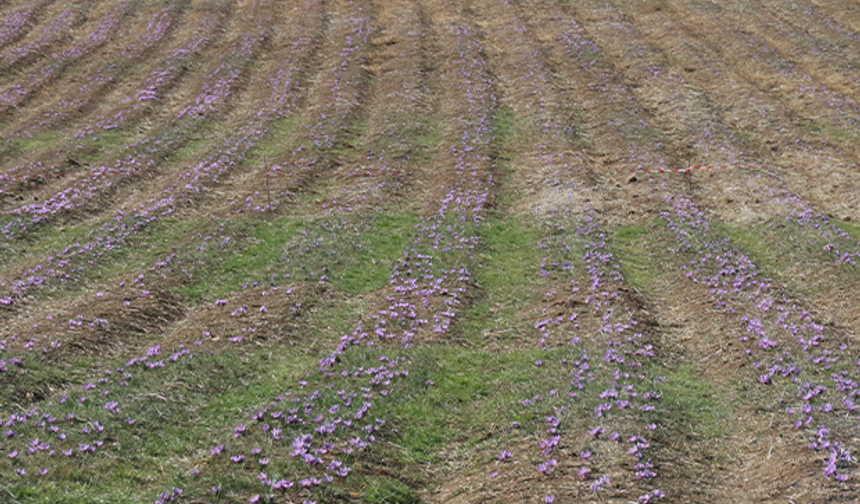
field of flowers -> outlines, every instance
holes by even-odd
[[[0,12],[0,503],[375,503],[860,503],[860,133],[860,6],[823,0],[164,0],[8,0]],[[728,168],[657,173],[702,165]]]

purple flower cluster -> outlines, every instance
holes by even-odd
[[[218,105],[223,105],[239,78],[253,51],[262,41],[263,36],[245,38],[234,46],[231,52],[231,61],[223,63],[207,75],[201,92],[190,105],[181,111],[171,127],[143,140],[130,144],[125,149],[130,152],[111,166],[94,166],[85,176],[71,179],[72,184],[43,201],[17,208],[11,213],[31,216],[29,220],[19,223],[18,228],[25,228],[59,214],[84,206],[89,201],[125,180],[155,166],[172,151],[176,149],[179,139],[187,135],[188,130],[199,126]],[[266,125],[265,111],[261,110],[257,115],[257,121],[252,121],[231,138],[224,139],[227,147],[211,157],[210,163],[202,162],[189,173],[182,173],[167,192],[172,192],[173,187],[179,186],[191,192],[199,192],[200,188],[191,184],[204,174],[193,172],[212,171],[218,165],[236,161],[229,159],[239,154],[240,160],[256,139],[264,132],[256,122],[262,119]],[[196,111],[186,120],[181,120],[190,110]],[[282,103],[274,102],[269,107],[278,107]],[[154,204],[165,204],[162,200]]]
[[[19,106],[25,102],[35,91],[48,83],[72,63],[89,54],[111,40],[111,36],[117,31],[130,6],[130,1],[119,2],[94,24],[91,31],[84,36],[81,41],[62,51],[52,55],[45,64],[27,74],[21,78],[13,85],[0,92],[0,103],[7,107]]]
[[[559,19],[562,33],[558,38],[571,62],[583,71],[582,76],[588,78],[588,86],[591,91],[599,93],[600,99],[596,106],[611,110],[620,117],[628,116],[630,111],[641,109],[638,98],[623,84],[618,81],[614,68],[608,67],[597,44],[589,38],[584,29],[575,19],[566,16]],[[594,126],[601,133],[621,138],[627,147],[627,154],[617,161],[616,168],[627,166],[638,169],[666,166],[670,164],[662,152],[664,148],[663,142],[655,134],[648,123],[641,119],[635,120],[611,119],[604,124]],[[613,14],[620,24],[622,17]],[[602,8],[612,9],[608,4]]]
[[[634,331],[637,323],[621,295],[624,281],[612,252],[607,248],[607,236],[595,220],[596,213],[589,211],[574,233],[584,241],[582,258],[591,284],[584,292],[572,281],[571,299],[584,295],[592,316],[599,321],[598,337],[605,347],[600,365],[591,365],[588,352],[577,336],[569,344],[581,349],[581,357],[573,361],[565,360],[561,363],[574,369],[568,371],[574,391],[568,392],[569,397],[584,400],[593,395],[600,401],[594,411],[594,415],[601,423],[587,431],[594,439],[593,446],[599,447],[606,443],[628,442],[631,446],[626,451],[636,462],[634,466],[636,480],[651,480],[657,477],[655,466],[646,455],[651,445],[647,438],[658,426],[642,418],[655,408],[655,402],[661,395],[651,387],[664,378],[651,376],[639,371],[644,361],[655,357],[653,345],[645,342],[642,333],[623,336]],[[591,476],[598,464],[604,465],[616,450],[594,451],[587,449],[578,454],[581,465],[578,474],[581,480],[591,479],[589,487],[594,493],[607,487],[611,481],[607,475]],[[549,350],[552,333],[567,325],[568,331],[579,331],[580,318],[574,314],[539,321],[535,326],[541,335],[539,343],[542,348]],[[569,406],[563,406],[547,419],[551,436],[538,444],[543,457],[551,457],[561,438],[560,420],[556,417],[567,410]],[[602,439],[616,416],[627,419],[631,414],[642,430],[630,435],[622,436],[616,431]],[[561,273],[563,278],[569,275],[570,268],[544,258],[541,268],[544,272],[549,265],[554,273]],[[554,457],[538,465],[539,472],[548,474],[556,463]],[[611,386],[602,390],[589,389],[587,383],[608,380]],[[643,494],[640,498],[654,499],[662,495],[656,488],[653,492]],[[573,252],[566,243],[561,243],[562,258]],[[539,245],[547,253],[553,252],[546,242]],[[564,231],[564,226],[553,224],[560,231]]]
[[[204,49],[208,47],[214,37],[213,30],[220,26],[219,19],[214,13],[209,13],[200,19],[198,30],[195,30],[191,37],[179,45],[164,62],[150,73],[144,82],[137,86],[133,93],[121,100],[123,104],[108,117],[102,116],[98,118],[92,126],[83,128],[75,134],[75,138],[86,138],[95,136],[99,132],[119,128],[145,111],[150,102],[159,99],[164,91],[171,86],[187,67]],[[162,21],[158,28],[162,30],[166,27]],[[158,31],[149,36],[154,37]]]
[[[338,58],[331,71],[331,77],[315,91],[323,95],[315,98],[321,102],[311,121],[304,125],[296,145],[285,159],[281,159],[270,168],[266,176],[273,175],[290,177],[290,183],[301,183],[302,179],[326,167],[326,153],[338,144],[347,127],[348,120],[354,117],[360,104],[360,94],[362,77],[361,70],[370,32],[369,18],[362,15],[353,15],[343,19],[345,33],[341,46],[337,51]],[[230,203],[238,206],[236,212],[252,211],[259,212],[270,211],[270,206],[276,206],[279,201],[270,202],[268,193],[265,203],[254,201],[261,196],[258,191],[247,197],[241,202],[235,201]],[[286,196],[290,194],[289,190],[279,190],[278,196]]]
[[[848,232],[833,222],[831,218],[816,211],[800,198],[785,188],[773,189],[766,187],[767,194],[774,198],[774,202],[789,207],[784,218],[800,227],[810,231],[815,238],[811,243],[819,245],[819,240],[825,241],[821,248],[828,252],[837,264],[842,263],[856,266],[856,258],[860,256],[860,245],[852,240]]]
[[[486,70],[482,68],[481,48],[473,32],[459,25],[455,31],[460,43],[455,65],[465,76],[463,87],[451,91],[465,98],[467,105],[459,122],[460,140],[448,151],[454,158],[450,171],[450,189],[444,191],[433,212],[416,227],[416,238],[405,252],[404,259],[394,267],[389,285],[388,306],[373,313],[368,318],[374,326],[366,329],[362,323],[344,337],[332,353],[319,361],[319,379],[331,382],[325,389],[317,389],[300,397],[287,392],[252,417],[256,424],[276,443],[285,439],[285,429],[301,429],[293,436],[290,456],[302,462],[305,475],[291,475],[290,479],[266,478],[261,480],[268,491],[287,490],[296,480],[301,488],[319,487],[348,474],[349,470],[342,460],[333,458],[339,453],[348,454],[365,447],[376,440],[376,433],[386,422],[381,418],[369,424],[362,420],[370,414],[375,396],[387,396],[396,379],[408,375],[403,358],[390,358],[384,354],[384,346],[390,342],[408,350],[421,335],[431,340],[444,337],[460,303],[459,298],[468,286],[470,272],[457,262],[469,256],[477,241],[474,231],[487,194],[487,181],[478,169],[487,163],[486,151],[490,133],[488,111],[492,109],[494,98]],[[359,353],[374,353],[378,366],[349,366],[345,357]],[[337,390],[333,399],[326,390]],[[266,458],[272,461],[277,454],[273,453]],[[298,384],[304,388],[309,382],[303,381]]]
[[[0,447],[14,462],[12,472],[21,478],[27,474],[27,467],[39,467],[37,474],[44,477],[51,467],[66,464],[63,459],[95,456],[113,445],[111,430],[95,418],[85,419],[70,411],[59,418],[50,413],[53,404],[47,403],[41,407],[34,406],[22,413],[12,413],[2,421],[4,432]],[[182,364],[196,357],[183,347],[163,360],[158,359],[162,352],[159,345],[147,350],[144,355],[131,359],[124,365],[113,370],[107,370],[102,378],[78,388],[78,395],[71,408],[83,408],[88,399],[96,399],[110,395],[111,389],[107,388],[112,384],[119,388],[127,387],[137,373],[163,369],[167,366]],[[120,414],[121,408],[120,401],[110,400],[105,403],[103,408],[110,416]],[[72,398],[68,393],[56,399],[56,406],[65,404]],[[20,431],[33,432],[35,429],[37,437],[32,438],[19,436]],[[132,426],[136,421],[129,417],[123,421]],[[107,417],[104,421],[109,424],[112,420]]]
[[[81,13],[66,9],[50,19],[46,26],[35,36],[23,44],[9,48],[0,54],[0,61],[2,61],[2,67],[5,71],[16,63],[32,55],[38,54],[62,39],[81,16]],[[29,12],[22,8],[22,14]],[[14,19],[16,14],[11,14],[10,18]],[[31,9],[28,17],[33,15]]]
[[[141,27],[142,33],[139,40],[122,49],[120,59],[103,65],[95,69],[86,76],[86,81],[77,88],[78,96],[71,99],[64,97],[54,103],[51,108],[31,124],[23,126],[17,131],[9,134],[10,137],[32,134],[38,130],[50,127],[68,119],[77,111],[88,105],[98,94],[102,90],[115,81],[125,70],[127,65],[135,64],[143,52],[157,43],[164,37],[172,22],[171,13],[167,12],[157,12],[152,15],[147,22],[145,27]]]
[[[834,126],[850,131],[855,131],[860,123],[860,107],[853,98],[823,84],[814,84],[819,80],[809,74],[795,61],[786,57],[779,48],[751,31],[744,29],[736,23],[714,13],[706,12],[702,14],[723,31],[730,32],[742,48],[742,52],[754,61],[758,72],[767,72],[781,82],[790,83],[787,89],[795,99],[806,102],[814,101],[815,110]],[[851,70],[843,64],[844,58],[831,44],[825,44],[816,38],[816,47],[812,48],[820,59],[836,66],[847,81],[856,84],[856,70]],[[790,22],[784,23],[772,20],[765,20],[763,24],[767,24],[778,33],[795,40],[799,38],[812,38],[809,33]],[[791,7],[792,16],[797,16],[796,7]],[[819,11],[807,5],[806,11]],[[823,13],[819,12],[812,17],[821,18]],[[767,17],[764,13],[759,16]]]
[[[65,281],[84,270],[83,266],[73,267],[72,262],[77,257],[86,258],[88,262],[97,260],[107,252],[125,245],[127,238],[140,232],[155,221],[176,211],[179,202],[185,202],[218,181],[219,177],[238,166],[258,140],[266,133],[271,122],[283,116],[294,103],[299,83],[295,75],[301,69],[295,64],[311,50],[312,40],[300,36],[292,46],[292,52],[269,79],[272,97],[251,114],[249,119],[238,127],[236,132],[224,139],[219,148],[180,174],[164,191],[164,196],[126,213],[119,212],[113,222],[106,223],[92,233],[88,241],[67,247],[48,257],[45,263],[35,266],[9,285],[11,292],[6,298],[9,305],[20,298],[30,289],[44,284],[49,280]],[[170,141],[162,143],[163,137],[159,135],[141,143],[140,148],[146,150],[148,145],[154,145],[148,151],[120,160],[113,168],[97,167],[92,169],[93,176],[85,178],[51,198],[37,204],[25,206],[14,212],[31,214],[30,224],[38,222],[62,211],[82,206],[99,192],[107,189],[118,181],[156,163],[156,159],[173,148]],[[262,41],[262,37],[244,39],[239,47],[246,51],[236,55],[237,62],[244,62],[250,55],[249,51]],[[209,75],[213,78],[212,85],[203,89],[217,89],[220,94],[230,80],[222,80],[222,72],[218,70]],[[26,228],[28,224],[18,221],[17,227]],[[3,233],[10,234],[9,224]],[[177,126],[173,131],[179,131],[184,126]],[[209,90],[199,96],[209,96]]]
[[[798,303],[781,295],[768,279],[763,278],[754,262],[737,249],[732,247],[730,241],[713,232],[705,215],[687,197],[666,197],[671,209],[660,213],[679,243],[678,252],[695,257],[681,268],[690,280],[707,288],[716,308],[737,315],[748,335],[739,337],[755,369],[766,371],[756,379],[762,386],[769,386],[778,380],[782,383],[790,383],[796,389],[796,396],[779,399],[786,413],[796,419],[793,427],[809,429],[817,423],[816,440],[808,446],[814,450],[825,450],[828,454],[824,475],[841,482],[847,480],[847,472],[838,472],[837,468],[847,468],[854,462],[847,447],[851,435],[838,419],[853,414],[860,408],[854,403],[860,395],[857,379],[860,374],[860,360],[849,369],[839,369],[841,363],[851,364],[855,356],[847,344],[836,342],[820,323],[816,322],[812,314]],[[840,440],[829,440],[828,436],[838,425]],[[828,427],[825,418],[835,423]],[[830,384],[822,377],[829,376]]]
[[[34,13],[40,8],[44,6],[44,2],[32,1],[20,6],[13,11],[7,14],[0,23],[0,46],[6,46],[23,37],[26,32],[25,29],[30,22]]]
[[[175,119],[166,129],[138,142],[122,147],[129,153],[112,167],[97,167],[76,177],[70,177],[70,184],[41,204],[17,209],[12,213],[33,215],[28,219],[12,219],[2,230],[6,238],[60,212],[78,208],[100,191],[105,192],[122,180],[138,174],[144,169],[152,169],[181,144],[208,116],[197,116],[195,121],[182,121]],[[152,71],[143,84],[107,117],[101,116],[93,124],[76,133],[74,138],[98,140],[97,132],[117,128],[146,111],[148,101],[157,97],[160,90],[168,88],[182,73],[183,69],[210,43],[219,24],[219,16],[213,12],[201,16],[199,29],[166,59],[164,64]],[[7,174],[0,176],[2,187],[8,187],[23,178],[51,178],[56,173],[64,173],[66,161],[87,146],[82,144],[67,145],[48,158],[11,168]],[[126,48],[127,61],[133,61],[140,52],[154,44],[165,34],[172,20],[165,12],[151,18],[148,27],[154,31],[143,36],[141,44],[132,44]],[[107,65],[99,73],[113,74],[119,69],[114,65]],[[240,55],[236,65],[244,65],[249,54]],[[88,92],[80,99],[87,99],[92,93]],[[203,86],[216,84],[204,81]],[[86,86],[91,92],[97,88]]]

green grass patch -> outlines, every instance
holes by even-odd
[[[53,457],[41,452],[25,458],[0,460],[0,472],[13,475],[6,489],[18,498],[34,503],[121,502],[150,503],[158,493],[176,486],[204,495],[206,490],[195,487],[190,471],[219,439],[228,438],[234,426],[247,422],[251,413],[283,391],[285,383],[293,383],[306,373],[317,357],[298,347],[286,352],[265,347],[236,345],[210,353],[180,356],[175,362],[170,359],[173,350],[149,358],[149,363],[163,363],[152,368],[137,364],[104,376],[104,380],[90,379],[93,388],[72,387],[62,402],[56,397],[39,405],[40,414],[50,414],[63,437],[51,440],[58,454]],[[16,440],[44,436],[44,431],[32,423],[16,427]],[[249,488],[249,484],[241,471],[221,479],[239,478],[233,485],[239,489]],[[92,454],[81,452],[77,447],[103,440],[105,444]],[[108,401],[116,401],[119,411],[109,412],[105,406]],[[73,455],[67,458],[58,452],[67,448],[73,448]],[[26,468],[26,475],[14,475],[13,468]],[[37,475],[42,466],[50,469],[46,476]],[[123,363],[115,362],[113,369]]]
[[[542,421],[545,406],[538,412],[524,410],[520,403],[522,399],[543,393],[557,385],[557,369],[547,366],[538,367],[533,363],[540,358],[556,360],[570,349],[556,349],[548,353],[535,348],[501,353],[448,345],[434,345],[415,348],[404,354],[411,363],[409,376],[405,378],[396,391],[396,395],[379,403],[380,408],[375,414],[392,422],[396,431],[394,443],[403,448],[407,462],[425,463],[435,460],[440,451],[450,443],[473,445],[481,440],[510,426],[512,421],[537,422]]]
[[[500,167],[504,171],[513,170],[509,163],[518,156],[517,146],[518,142],[525,140],[526,132],[527,131],[521,120],[516,114],[514,110],[505,106],[494,109],[490,124],[492,141],[491,145],[493,149],[495,157],[501,162]]]
[[[388,280],[394,262],[403,255],[406,246],[412,240],[412,228],[418,219],[410,215],[379,214],[362,220],[306,219],[287,217],[274,220],[252,217],[227,223],[220,235],[200,251],[192,250],[189,255],[195,265],[192,280],[186,284],[177,288],[179,292],[197,300],[213,298],[238,289],[250,281],[297,281],[327,282],[349,295],[367,293],[382,287]]]
[[[221,369],[225,377],[231,382],[222,384],[223,392],[207,401],[201,403],[200,415],[212,421],[214,426],[224,426],[230,424],[219,419],[234,417],[264,403],[282,392],[286,383],[297,383],[308,371],[308,364],[315,362],[307,358],[309,354],[308,349],[304,348],[289,352],[257,351],[244,355],[225,354],[216,368]]]
[[[134,149],[139,153],[145,153],[148,158],[157,163],[167,162],[175,164],[190,161],[212,147],[212,141],[209,137],[217,123],[210,120],[187,116],[178,122],[150,132],[144,132],[147,141]],[[97,131],[95,135],[83,141],[84,148],[78,160],[92,164],[103,162],[132,143],[139,134],[140,124],[130,123],[120,128]]]
[[[74,294],[84,287],[92,284],[106,281],[128,273],[134,269],[152,266],[158,260],[163,259],[171,253],[173,244],[180,242],[188,231],[200,225],[199,222],[169,218],[165,218],[151,224],[128,239],[124,246],[105,252],[100,256],[84,254],[76,258],[72,264],[86,264],[84,274],[59,284],[53,284],[40,290],[40,296],[50,296],[56,299],[58,295],[62,296]],[[86,235],[81,243],[101,234],[98,229]]]
[[[366,118],[360,117],[355,117],[346,126],[346,130],[337,135],[333,145],[329,148],[317,148],[322,156],[333,156],[342,162],[347,162],[362,159],[363,151],[361,148],[367,137],[367,133],[369,126]]]
[[[783,255],[774,245],[778,245],[771,235],[769,227],[765,225],[756,225],[738,226],[720,222],[711,224],[718,233],[729,238],[734,242],[761,268],[771,270],[777,267]]]
[[[366,118],[359,117],[351,121],[346,129],[349,133],[348,136],[345,140],[345,143],[352,148],[360,147],[362,138],[367,133],[369,126],[369,124]]]
[[[662,395],[660,402],[660,421],[670,432],[681,435],[692,441],[706,441],[728,436],[730,431],[723,422],[732,412],[731,394],[726,385],[718,385],[701,377],[693,366],[688,364],[682,364],[672,369],[659,369],[660,374],[665,376],[665,381],[658,383],[658,390]]]
[[[432,157],[432,153],[442,142],[439,122],[434,118],[427,116],[421,116],[416,122],[411,135],[407,135],[407,138],[412,138],[412,142],[418,149],[417,159],[420,161],[429,161]]]
[[[492,136],[501,141],[503,141],[514,136],[518,129],[516,112],[514,110],[503,105],[495,110],[492,118],[491,125]]]
[[[314,307],[305,314],[308,318],[308,328],[305,334],[311,345],[318,341],[324,341],[339,337],[352,331],[361,315],[371,309],[368,302],[361,295],[344,298],[338,298],[327,301]]]
[[[59,133],[55,131],[38,132],[30,137],[22,136],[8,142],[4,149],[7,156],[14,157],[25,155],[34,152],[41,152],[51,150],[55,150],[69,141]]]
[[[123,246],[97,256],[86,253],[73,259],[72,266],[84,266],[84,272],[63,283],[50,283],[38,288],[38,296],[70,296],[80,291],[81,287],[115,278],[137,268],[148,267],[174,253],[175,270],[184,270],[192,276],[171,283],[171,288],[194,301],[212,300],[254,282],[323,281],[348,294],[362,294],[378,289],[387,283],[394,262],[402,256],[413,235],[412,227],[418,222],[416,216],[380,214],[376,216],[351,220],[283,218],[274,220],[252,217],[228,222],[215,234],[217,223],[164,218],[126,240]],[[100,226],[113,223],[100,221],[81,226],[53,226],[38,230],[24,240],[3,243],[1,247],[11,253],[3,256],[16,261],[31,259],[46,253],[57,255],[68,243],[84,243],[101,234]]]
[[[838,144],[847,145],[853,145],[857,139],[857,134],[854,129],[845,127],[834,119],[822,118],[817,118],[804,124],[803,128],[806,132],[816,136],[823,136],[828,138]]]
[[[78,225],[56,223],[36,230],[15,241],[2,243],[1,248],[18,254],[2,266],[8,269],[18,263],[25,264],[38,258],[50,255],[59,258],[70,257],[69,269],[83,267],[82,271],[62,282],[49,281],[29,292],[41,299],[56,299],[74,295],[89,285],[115,278],[137,268],[147,267],[171,253],[173,244],[181,242],[186,232],[201,224],[193,221],[166,218],[155,222],[126,239],[122,246],[103,252],[97,247],[92,251],[76,255],[68,255],[78,251],[79,247],[95,240],[100,240],[108,233],[104,228],[118,226],[117,222],[100,220]]]
[[[207,454],[214,445],[227,444],[227,454],[248,453],[252,447],[261,447],[273,460],[266,470],[272,474],[294,474],[302,465],[287,454],[292,437],[309,427],[272,424],[285,429],[283,442],[271,444],[271,436],[248,418],[277,397],[294,393],[294,397],[321,394],[320,410],[343,401],[335,391],[353,381],[336,373],[331,377],[312,372],[319,351],[300,346],[284,352],[268,346],[238,345],[171,360],[169,350],[148,358],[153,367],[137,364],[105,376],[106,382],[91,378],[92,388],[75,387],[61,404],[55,399],[40,403],[40,413],[48,413],[67,438],[53,443],[58,450],[106,439],[96,454],[77,453],[62,465],[43,453],[15,461],[5,456],[0,462],[0,471],[10,475],[13,466],[27,468],[27,474],[15,479],[8,489],[19,498],[26,495],[28,502],[100,502],[88,496],[111,498],[119,492],[130,492],[124,502],[150,502],[155,494],[178,485],[190,496],[208,495],[212,485],[222,485],[215,502],[247,497],[258,489],[256,461],[247,465],[230,463],[226,455],[212,457]],[[385,452],[384,463],[406,469],[415,463],[432,461],[450,442],[473,444],[510,426],[511,421],[542,423],[549,401],[534,411],[524,411],[519,401],[556,386],[558,369],[533,365],[538,357],[556,361],[571,350],[560,348],[549,353],[537,349],[502,354],[444,345],[384,351],[389,358],[403,357],[408,374],[385,386],[392,394],[374,394],[371,416],[359,425],[383,417],[387,426],[378,434],[399,448]],[[414,502],[416,480],[370,473],[361,477],[361,464],[354,465],[359,477],[340,481],[366,502]],[[357,349],[346,353],[334,368],[356,370],[378,365],[381,350]],[[38,437],[40,428],[32,423],[17,427],[17,440]],[[235,439],[232,434],[236,425],[247,425],[248,433]],[[106,411],[105,402],[115,400],[122,412]],[[202,468],[199,480],[189,476],[194,467]],[[47,476],[36,476],[41,466],[51,468]],[[306,387],[292,387],[302,377],[308,382]],[[274,409],[293,407],[289,401]]]
[[[436,150],[442,142],[439,123],[437,119],[431,116],[421,115],[417,117],[406,117],[402,119],[404,126],[400,137],[405,141],[391,144],[386,148],[395,155],[402,158],[411,163],[421,166],[425,166],[431,161]],[[381,144],[385,140],[380,140]]]
[[[760,143],[760,138],[759,134],[752,130],[745,129],[741,128],[734,128],[730,131],[736,138],[744,142],[749,143]]]
[[[541,279],[538,267],[541,263],[542,251],[535,246],[542,232],[539,228],[530,227],[514,217],[488,219],[477,228],[481,245],[476,254],[477,266],[471,270],[483,295],[464,311],[463,318],[455,327],[456,332],[467,340],[480,345],[486,332],[496,331],[504,335],[520,329],[523,324],[518,318],[517,313],[534,300]]]
[[[137,129],[136,125],[132,124],[125,127],[108,130],[98,130],[95,135],[84,140],[80,144],[83,148],[80,154],[76,158],[76,162],[97,163],[105,159],[112,153],[119,149],[123,148],[130,143],[137,134]]]
[[[185,254],[190,260],[192,277],[186,284],[176,287],[178,292],[189,297],[193,300],[213,299],[240,288],[251,281],[262,281],[280,271],[277,267],[281,261],[284,243],[288,237],[297,232],[301,225],[300,220],[287,218],[270,221],[257,218],[249,218],[228,223],[216,238],[213,234],[197,237]]]
[[[187,163],[195,160],[204,154],[206,150],[212,147],[212,143],[211,139],[207,138],[203,135],[195,135],[170,154],[165,161],[171,164],[178,164]]]
[[[860,241],[860,224],[856,223],[857,222],[843,220],[841,219],[831,218],[830,221],[835,225],[840,228],[844,231],[849,234],[851,242],[856,242]]]
[[[41,225],[29,230],[16,239],[0,241],[0,265],[5,267],[30,260],[35,257],[60,251],[70,244],[85,240],[88,235],[107,221],[101,220],[83,222],[72,225],[61,222],[55,222],[45,225]],[[7,222],[11,220],[20,220],[20,217],[14,216],[3,220]]]
[[[268,163],[270,169],[273,163],[273,159],[283,152],[287,147],[292,145],[293,136],[300,124],[298,118],[292,116],[274,120],[270,125],[267,133],[263,139],[255,145],[246,159],[246,162],[259,169],[265,168],[264,164]]]
[[[382,287],[388,281],[393,263],[402,256],[406,247],[413,239],[412,227],[418,222],[416,216],[381,214],[371,223],[368,230],[363,233],[360,241],[356,244],[357,250],[343,251],[338,254],[338,259],[344,266],[342,272],[335,271],[332,280],[339,289],[351,294],[365,293]]]
[[[421,501],[417,494],[410,488],[399,480],[383,476],[368,478],[368,483],[363,495],[364,501],[368,504],[419,504]]]
[[[654,263],[660,259],[654,253],[656,242],[659,232],[666,227],[661,221],[652,221],[643,224],[616,228],[612,230],[613,241],[609,244],[620,264],[621,271],[627,283],[639,290],[649,292],[653,290],[655,280],[659,273],[658,265]]]
[[[800,227],[790,222],[780,219],[757,224],[743,226],[718,222],[713,226],[719,233],[730,238],[759,268],[763,273],[798,293],[808,294],[827,287],[826,275],[822,273],[827,270],[830,275],[847,275],[852,278],[857,276],[858,272],[857,268],[846,263],[837,264],[838,256],[836,250],[849,251],[854,249],[856,241],[854,233],[858,233],[858,227],[842,222],[834,222],[850,234],[848,239],[832,235],[828,238],[824,238],[817,232],[806,226]],[[824,246],[829,243],[836,247],[831,251],[825,250]]]
[[[20,365],[8,365],[9,371],[0,373],[0,410],[6,411],[14,408],[19,405],[41,401],[50,396],[56,391],[70,384],[80,383],[90,372],[97,359],[92,357],[80,356],[68,361],[46,363],[32,353],[27,353],[18,356],[22,361]]]

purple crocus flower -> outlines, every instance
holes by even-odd
[[[275,482],[272,487],[275,490],[285,490],[293,486],[293,482],[288,480],[282,479]]]

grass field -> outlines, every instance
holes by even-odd
[[[8,0],[0,12],[0,503],[355,503],[376,504],[860,502],[860,269],[860,7],[848,1],[551,0]]]

